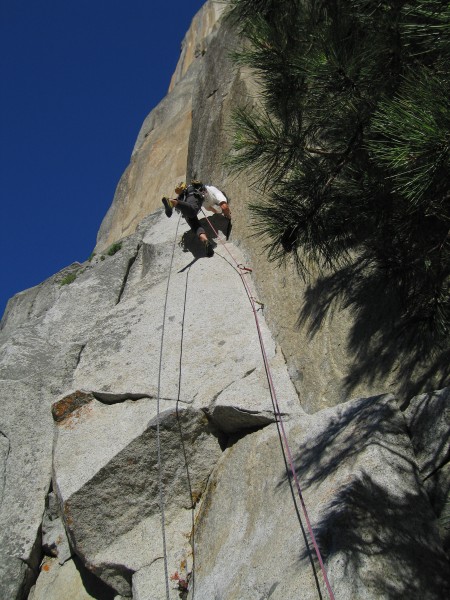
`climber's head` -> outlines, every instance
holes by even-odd
[[[181,182],[177,184],[175,188],[175,193],[178,195],[180,195],[186,188],[187,187],[185,182]]]

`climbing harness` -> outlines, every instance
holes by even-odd
[[[203,204],[205,187],[202,182],[198,181],[192,181],[190,185],[186,186],[180,195],[184,201],[190,196],[194,196],[200,203],[201,206],[202,202]]]
[[[297,491],[309,534],[321,569],[325,585],[327,589],[330,600],[335,600],[334,596],[323,561],[310,520],[297,474],[291,450],[288,441],[277,397],[273,379],[263,339],[256,307],[255,301],[245,275],[252,272],[252,269],[237,262],[227,246],[220,238],[218,232],[213,225],[202,209],[203,214],[216,236],[230,256],[234,263],[239,274],[250,302],[254,316],[263,360],[275,415],[277,423],[280,429],[292,477],[294,480]]]

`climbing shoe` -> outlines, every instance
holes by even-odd
[[[172,216],[173,210],[171,203],[171,202],[168,198],[164,197],[162,199],[163,206],[164,204],[165,212],[166,216],[170,218]]]
[[[214,250],[210,242],[208,241],[204,242],[204,243],[206,255],[208,257],[212,257],[214,254]]]

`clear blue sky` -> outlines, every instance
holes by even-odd
[[[143,120],[165,95],[180,53],[181,42],[194,16],[204,2],[199,0],[0,0],[0,192],[1,196],[0,239],[0,317],[9,297],[22,290],[34,286],[74,261],[84,261],[92,252],[100,223],[111,203],[117,183],[128,164],[134,143]]]

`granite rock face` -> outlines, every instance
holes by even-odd
[[[146,120],[139,135],[131,162],[120,183],[111,208],[100,229],[97,248],[102,248],[134,230],[142,216],[158,207],[161,196],[172,194],[176,179],[194,177],[214,184],[225,191],[231,199],[234,220],[233,239],[240,245],[253,269],[259,298],[265,304],[268,323],[285,356],[291,376],[305,410],[312,413],[357,396],[393,392],[406,399],[421,392],[444,387],[450,384],[448,373],[448,355],[436,353],[436,358],[423,364],[420,352],[411,353],[409,347],[401,358],[392,334],[396,321],[390,300],[384,296],[384,287],[372,281],[348,286],[346,272],[321,274],[311,267],[311,279],[306,283],[298,277],[294,262],[289,260],[281,267],[269,262],[261,246],[265,242],[253,237],[252,217],[247,206],[264,197],[262,191],[251,186],[255,174],[231,174],[223,162],[231,153],[232,130],[231,115],[237,106],[251,106],[258,103],[259,93],[257,82],[248,70],[236,68],[229,55],[241,42],[220,16],[224,6],[221,2],[207,2],[195,19],[186,37],[180,59],[168,95]]]
[[[436,531],[432,526],[433,516],[427,495],[418,481],[416,464],[403,418],[392,395],[355,400],[288,424],[287,431],[303,490],[303,495],[327,568],[331,585],[336,598],[385,599],[445,597],[448,592],[447,562]],[[203,506],[196,535],[195,591],[188,598],[222,598],[247,600],[296,598],[300,591],[302,600],[328,597],[320,571],[313,568],[305,534],[306,524],[297,498],[293,501],[279,442],[279,434],[275,425],[270,426],[229,446],[221,458],[209,483],[213,492]],[[242,473],[251,474],[252,486],[242,477]],[[234,519],[229,522],[230,509]]]
[[[143,541],[140,551],[135,539],[147,540],[146,531],[158,529],[155,488],[148,484],[154,474],[154,425],[163,313],[172,244],[175,251],[166,313],[165,338],[160,386],[160,412],[168,416],[160,425],[169,429],[174,437],[172,452],[180,459],[174,410],[189,416],[186,426],[199,446],[191,475],[194,498],[200,497],[225,439],[232,432],[249,430],[275,422],[248,299],[242,292],[239,276],[217,253],[211,260],[204,257],[204,249],[192,236],[184,220],[166,218],[162,211],[143,219],[136,233],[124,239],[115,255],[96,255],[92,261],[69,268],[77,277],[65,285],[66,271],[10,302],[1,330],[2,414],[2,547],[8,559],[2,590],[12,598],[21,596],[26,571],[31,579],[38,567],[42,550],[64,562],[73,551],[118,592],[130,593],[132,575],[160,557],[159,545],[151,552]],[[262,330],[277,381],[284,393],[286,418],[302,412],[282,357],[262,319]],[[144,476],[132,509],[126,502],[133,480],[117,478],[134,454],[153,463],[151,470],[133,468]],[[191,527],[189,511],[175,498],[168,510],[176,537],[176,562],[182,537],[184,548]],[[47,495],[52,486],[58,498],[59,514],[47,512],[53,495]],[[66,548],[58,525],[63,518],[72,550]],[[106,515],[96,514],[99,497],[108,497]],[[233,308],[233,320],[223,308],[223,297]],[[113,519],[110,493],[118,498]],[[125,525],[121,529],[114,520],[121,513]],[[180,353],[183,344],[182,378],[180,387]],[[218,228],[226,226],[219,216],[214,219]],[[238,249],[232,249],[239,261],[243,259]],[[173,469],[178,472],[182,465],[174,462]],[[93,521],[98,521],[98,529],[91,531]],[[102,486],[109,478],[111,490]]]
[[[147,569],[161,558],[157,472],[156,422],[158,386],[160,390],[160,422],[167,487],[167,530],[170,573],[179,572],[181,562],[190,560],[189,537],[192,527],[190,509],[202,497],[209,477],[222,451],[221,446],[230,434],[262,427],[275,421],[250,306],[237,273],[223,259],[224,248],[218,248],[213,259],[207,259],[184,221],[158,213],[140,225],[139,253],[128,274],[127,285],[119,302],[93,326],[73,376],[73,383],[80,391],[69,394],[53,405],[56,432],[53,463],[53,484],[59,499],[72,547],[98,576],[121,594],[129,595],[133,573],[142,573],[134,581],[135,588]],[[261,325],[268,356],[273,364],[274,378],[284,395],[285,419],[302,412],[284,363],[262,319]],[[170,261],[172,266],[164,329],[164,343],[162,357],[159,352]],[[180,447],[180,434],[188,446],[189,477],[184,473],[186,458]],[[222,305],[222,297],[233,307],[233,319]],[[230,246],[230,250],[240,259],[239,250]],[[170,249],[177,240],[172,262]],[[160,358],[164,367],[159,374]]]
[[[61,600],[65,599],[76,600],[95,600],[99,598],[103,600],[117,600],[114,592],[84,570],[78,561],[69,560],[62,565],[55,559],[46,557],[42,563],[40,576],[37,582],[30,591],[29,600]]]
[[[59,425],[54,458],[55,484],[63,509],[64,517],[73,547],[94,572],[113,588],[125,595],[129,594],[132,574],[160,559],[162,543],[160,529],[156,417],[146,401],[131,401],[106,407],[94,400]],[[160,426],[166,502],[166,533],[171,573],[175,572],[180,555],[188,557],[190,553],[188,541],[192,525],[190,513],[193,501],[201,497],[211,471],[221,452],[216,433],[202,412],[182,408],[164,411],[160,416]],[[180,446],[180,435],[189,447],[189,472],[186,471],[185,458]]]
[[[9,382],[15,412],[3,434],[4,461],[3,542],[8,556],[3,562],[2,595],[20,599],[31,585],[43,553],[56,557],[44,561],[31,599],[62,591],[75,577],[83,599],[85,585],[77,579],[71,554],[112,594],[135,599],[165,597],[165,587],[160,496],[163,490],[169,594],[176,599],[184,588],[189,597],[234,599],[287,598],[302,588],[305,599],[325,593],[321,576],[314,573],[295,495],[291,492],[252,310],[238,272],[229,265],[230,253],[239,265],[245,263],[239,247],[223,243],[224,217],[211,217],[220,232],[214,257],[206,259],[203,248],[176,214],[168,220],[162,210],[144,219],[135,234],[124,239],[117,253],[78,267],[73,283],[45,282],[46,309],[27,321],[17,310],[14,317],[20,325],[2,330],[5,371],[18,376]],[[259,310],[261,333],[304,496],[337,597],[401,598],[408,594],[436,600],[446,593],[446,560],[432,507],[416,463],[427,464],[421,449],[429,434],[417,427],[411,443],[402,413],[392,396],[368,397],[307,415],[302,409],[282,355]],[[436,420],[444,437],[446,426],[439,410],[423,421],[428,432]],[[157,426],[160,430],[163,486],[159,486]],[[446,394],[442,392],[426,405],[446,408]],[[447,451],[438,446],[429,450],[440,464]],[[32,448],[38,458],[22,455],[13,442],[22,440],[24,453]],[[35,375],[28,380],[19,379],[26,367]],[[413,400],[407,413],[408,423],[414,423]],[[32,388],[40,383],[40,396],[33,402]],[[10,473],[11,464],[24,475],[22,480]],[[17,391],[22,387],[27,401],[17,402]],[[254,289],[250,272],[245,273],[249,286]],[[70,547],[60,531],[63,522]],[[22,534],[23,548],[14,545]]]
[[[233,67],[227,53],[239,42],[219,18],[224,4],[208,0],[186,36],[169,94],[143,123],[131,160],[100,230],[95,256],[84,264],[74,263],[39,285],[10,299],[0,328],[0,598],[11,600],[107,599],[160,600],[165,597],[195,600],[253,600],[327,597],[295,488],[290,479],[279,431],[282,418],[309,515],[336,598],[440,600],[449,595],[448,580],[449,388],[406,399],[388,393],[400,389],[392,370],[362,369],[356,385],[348,385],[353,358],[346,341],[355,324],[350,309],[325,311],[314,332],[299,324],[299,307],[312,297],[291,266],[274,269],[251,234],[248,202],[255,199],[246,177],[230,178],[221,162],[231,146],[227,121],[234,106],[258,100],[258,88],[249,74]],[[230,195],[234,226],[231,241],[223,245],[227,221],[220,215],[209,216],[218,236],[205,224],[216,254],[206,259],[204,249],[177,213],[168,220],[160,208],[160,196],[170,194],[176,180],[193,175],[219,185]],[[254,317],[241,277],[248,282],[251,296],[258,299],[260,331],[282,414],[274,410]],[[314,301],[331,298],[326,285]],[[242,272],[235,264],[253,268]]]
[[[72,379],[93,326],[101,314],[117,304],[126,281],[128,271],[137,251],[136,237],[124,241],[121,251],[112,256],[96,257],[92,262],[69,267],[35,288],[20,294],[8,303],[0,331],[0,387],[1,409],[0,426],[2,445],[0,472],[2,476],[2,502],[0,508],[0,546],[7,562],[15,568],[8,569],[0,581],[0,597],[15,598],[22,588],[22,582],[15,574],[18,568],[32,578],[38,566],[41,552],[41,526],[47,495],[51,486],[53,433],[52,404],[72,388]],[[76,273],[73,283],[64,284],[68,275]]]

